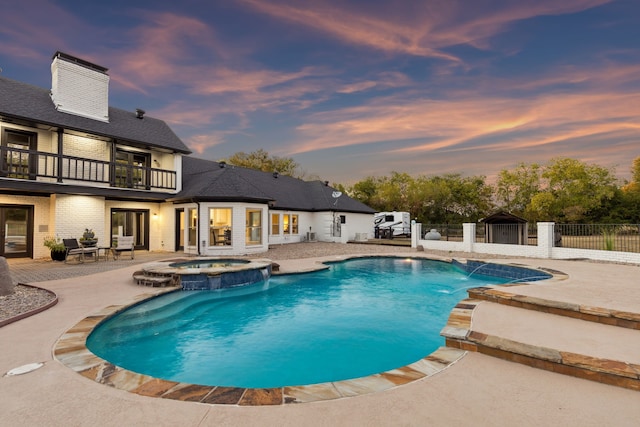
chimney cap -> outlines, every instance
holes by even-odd
[[[108,68],[98,65],[82,59],[60,51],[56,51],[52,59],[58,58],[63,59],[69,62],[75,63],[81,66],[101,72],[106,74]]]
[[[143,119],[144,115],[146,112],[147,111],[137,108],[135,109],[136,117],[136,118],[141,119]]]
[[[273,178],[277,178],[276,179],[279,177],[279,173],[278,171],[274,171],[273,174]]]
[[[219,163],[219,167],[221,168],[225,168],[226,166],[226,162],[224,161],[220,161]]]

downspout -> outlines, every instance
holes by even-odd
[[[201,216],[200,207],[200,203],[199,201],[195,201],[195,202],[197,206],[197,211],[198,219],[196,231],[196,237],[197,253],[199,257],[201,255],[200,246],[200,224]]]
[[[57,133],[57,152],[58,150],[57,157],[57,182],[62,184],[63,180],[62,178],[63,164],[63,132],[64,132],[62,128],[58,128]]]

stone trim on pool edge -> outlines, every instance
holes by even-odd
[[[83,319],[63,334],[54,347],[53,356],[64,365],[85,377],[99,383],[144,396],[213,404],[225,404],[245,406],[277,405],[310,402],[343,398],[383,391],[434,375],[452,365],[459,360],[468,352],[462,348],[441,347],[429,355],[409,365],[369,376],[347,380],[299,386],[288,386],[276,388],[245,388],[198,385],[160,379],[130,371],[115,365],[93,354],[86,346],[86,341],[93,329],[106,319],[131,306],[153,297],[177,290],[164,288],[136,296],[130,304],[109,306]],[[329,262],[343,261],[364,257],[350,255]],[[429,258],[424,256],[412,256],[409,258]],[[451,262],[451,260],[434,259],[440,261]],[[390,256],[400,258],[407,258],[407,256]]]
[[[92,330],[108,317],[123,310],[129,306],[110,306],[100,312],[85,318],[70,329],[59,339],[54,349],[54,355],[61,363],[87,378],[112,387],[145,396],[213,404],[227,404],[243,406],[276,405],[335,399],[382,391],[436,374],[460,359],[467,352],[459,349],[442,347],[423,359],[406,366],[370,376],[348,380],[300,386],[291,386],[261,389],[210,386],[182,383],[154,378],[118,367],[92,353],[86,346],[86,340]],[[162,293],[141,295],[134,304],[142,300]]]
[[[440,333],[445,337],[447,347],[479,353],[536,368],[633,390],[640,391],[640,365],[614,360],[593,357],[549,348],[545,348],[481,333],[472,330],[473,313],[477,306],[484,302],[495,302],[516,307],[580,319],[614,326],[638,329],[637,320],[629,321],[625,319],[621,324],[619,318],[612,317],[611,312],[600,309],[597,315],[582,312],[579,307],[559,307],[560,303],[549,300],[536,299],[499,290],[493,287],[469,288],[470,298],[464,299],[454,307],[446,325]],[[634,314],[634,319],[640,319],[640,314]],[[630,312],[624,315],[631,316]]]

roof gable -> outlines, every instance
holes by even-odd
[[[522,223],[526,223],[527,220],[507,212],[503,211],[499,211],[479,221],[488,224],[505,224]]]

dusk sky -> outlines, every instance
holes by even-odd
[[[618,177],[629,178],[632,160],[640,155],[640,0],[426,0],[388,1],[366,0],[249,0],[207,1],[188,0],[84,1],[4,0],[0,20],[0,67],[2,76],[49,89],[51,56],[59,50],[110,68],[110,105],[127,110],[142,108],[150,115],[165,120],[198,157],[219,161],[239,151],[251,152],[262,148],[272,155],[292,158],[308,173],[330,182],[350,185],[368,176],[385,176],[394,171],[427,176],[449,173],[487,176],[490,183],[501,169],[514,167],[520,162],[546,162],[561,155],[616,169]]]

